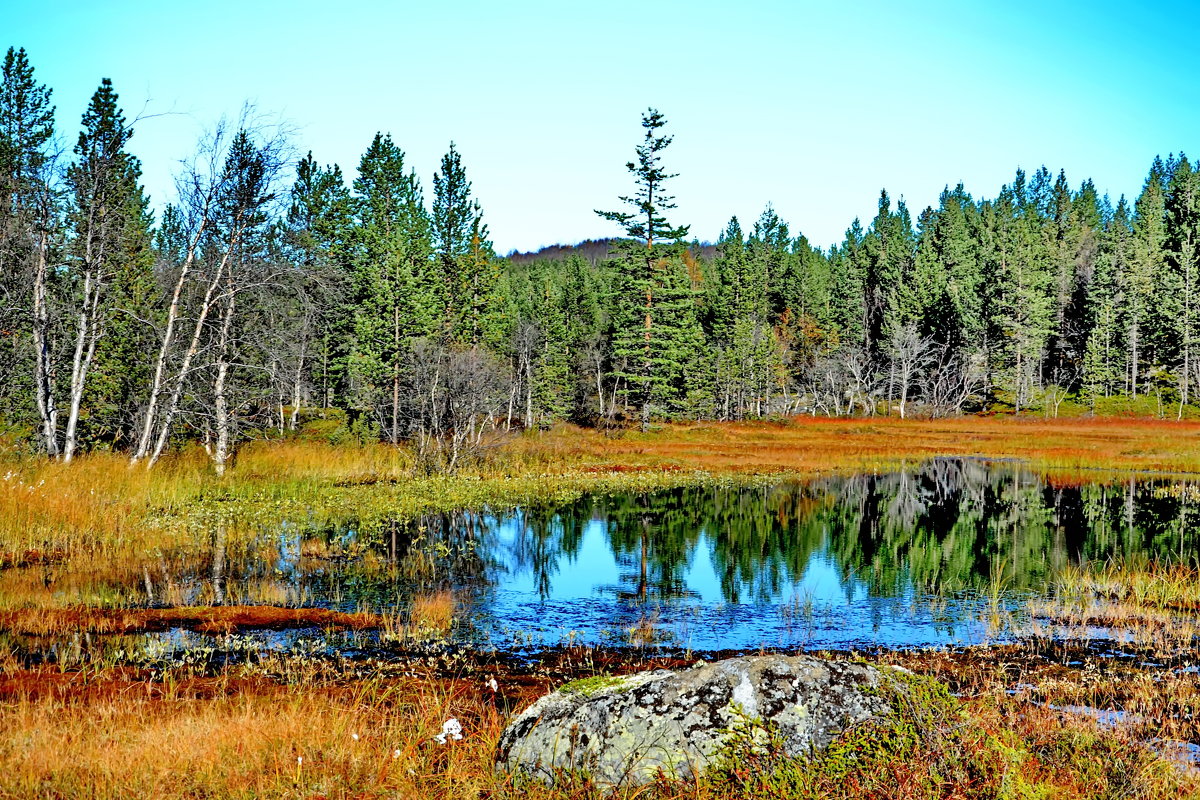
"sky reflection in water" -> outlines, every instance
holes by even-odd
[[[1161,478],[1064,485],[1046,482],[1016,464],[938,458],[906,471],[756,487],[715,486],[583,499],[567,504],[531,506],[500,514],[437,513],[412,522],[390,519],[312,527],[294,524],[264,531],[261,546],[225,558],[220,531],[214,532],[211,556],[187,559],[169,579],[146,575],[147,594],[141,602],[159,602],[166,584],[178,604],[284,602],[348,610],[405,611],[416,595],[452,589],[463,612],[452,634],[459,642],[517,650],[565,643],[653,644],[704,651],[717,649],[894,647],[978,643],[1002,637],[992,624],[997,613],[1021,615],[1025,599],[1046,595],[1055,572],[1069,565],[1113,559],[1195,559],[1200,549],[1200,485]],[[259,636],[272,647],[315,634],[310,631]],[[138,583],[121,589],[137,603]]]

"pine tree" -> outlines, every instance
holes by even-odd
[[[83,128],[75,148],[76,160],[67,175],[72,201],[68,217],[72,232],[71,263],[73,270],[71,309],[75,320],[74,351],[71,368],[68,415],[63,452],[64,460],[70,461],[79,446],[78,425],[85,392],[98,348],[107,333],[109,322],[116,310],[112,295],[115,286],[126,301],[144,299],[148,286],[153,284],[149,207],[138,182],[141,174],[140,162],[125,150],[133,133],[119,107],[110,80],[103,79],[83,117]],[[128,385],[117,391],[126,396],[132,389]]]
[[[1127,203],[1123,195],[1104,228],[1088,301],[1088,335],[1083,364],[1083,391],[1094,411],[1099,397],[1108,397],[1121,386],[1123,367],[1122,318],[1130,289],[1128,285],[1132,244],[1132,232]]]
[[[430,283],[429,266],[431,247],[429,222],[415,172],[405,170],[404,155],[388,136],[377,134],[360,162],[358,177],[354,181],[357,226],[354,286],[357,303],[351,370],[357,384],[354,401],[359,410],[377,409],[390,441],[397,444],[401,439],[400,402],[404,355],[411,339],[434,331],[440,307],[437,297],[438,288]]]
[[[1163,265],[1166,239],[1165,216],[1165,202],[1167,171],[1161,158],[1156,157],[1140,194],[1136,201],[1133,225],[1135,252],[1127,280],[1128,288],[1126,301],[1128,328],[1127,338],[1130,394],[1136,398],[1148,364],[1153,364],[1158,349],[1162,349],[1163,341],[1158,331],[1169,328],[1170,320],[1162,316],[1153,300],[1160,276],[1164,274]]]
[[[432,212],[433,245],[440,275],[441,299],[443,306],[443,327],[445,334],[455,341],[477,346],[487,335],[483,324],[499,274],[499,269],[480,205],[471,195],[472,187],[453,141],[434,177],[434,200]]]
[[[866,269],[864,277],[865,329],[868,349],[873,352],[901,326],[901,288],[911,277],[916,244],[909,213],[904,202],[900,201],[895,212],[891,212],[891,201],[887,191],[881,191],[877,213],[863,242]]]
[[[772,310],[781,311],[784,306],[783,294],[789,254],[792,243],[789,227],[769,204],[757,220],[747,243],[748,256],[747,272],[742,280],[746,287],[744,304],[739,314],[756,314],[764,320]]]
[[[722,419],[741,418],[747,414],[761,415],[770,404],[770,399],[781,370],[780,348],[769,317],[771,276],[782,277],[791,256],[788,227],[769,206],[760,217],[749,240],[745,241],[736,217],[731,221],[721,239],[715,272],[716,286],[713,315],[714,364],[717,392],[715,413]]]
[[[14,346],[8,357],[14,368],[32,373],[30,384],[37,413],[40,445],[48,455],[57,456],[60,450],[58,434],[58,408],[55,381],[56,364],[54,320],[51,313],[52,251],[59,221],[59,200],[54,183],[52,150],[54,109],[50,102],[51,90],[35,81],[25,50],[8,48],[0,78],[0,286],[3,292],[3,330],[8,331]]]
[[[641,116],[645,139],[636,149],[637,160],[625,164],[635,180],[635,194],[619,197],[632,211],[596,211],[602,218],[619,224],[631,241],[625,242],[618,252],[618,272],[614,287],[613,354],[616,367],[612,376],[637,393],[642,430],[648,428],[653,407],[663,409],[679,397],[678,379],[683,371],[698,324],[694,298],[682,261],[682,240],[687,234],[688,226],[675,226],[666,219],[665,213],[675,208],[674,198],[665,192],[664,184],[674,176],[663,167],[661,154],[674,138],[657,133],[667,123],[663,114],[651,108]]]
[[[1052,331],[1053,310],[1051,257],[1046,240],[1038,203],[1030,200],[1031,194],[1026,190],[1023,172],[1019,171],[1013,185],[1004,187],[996,201],[983,203],[982,218],[987,245],[985,252],[990,285],[988,289],[991,311],[989,322],[994,331],[996,368],[1011,390],[1014,407],[1018,412],[1032,402],[1039,381],[1046,343]],[[1039,184],[1048,184],[1048,178],[1042,171]]]
[[[297,176],[290,193],[290,203],[286,219],[287,247],[290,258],[304,274],[302,290],[310,299],[313,306],[310,324],[304,327],[311,337],[314,350],[310,370],[323,408],[330,408],[336,401],[344,401],[349,389],[349,359],[354,343],[354,327],[357,316],[353,294],[355,258],[354,247],[354,203],[338,165],[321,168],[310,153],[297,165]]]
[[[1200,312],[1198,248],[1200,244],[1200,173],[1192,167],[1187,157],[1182,154],[1173,164],[1164,205],[1166,217],[1166,262],[1168,269],[1163,278],[1163,299],[1167,301],[1176,356],[1172,365],[1176,370],[1179,393],[1178,417],[1182,417],[1183,409],[1193,398],[1191,388],[1200,376],[1196,346],[1200,333],[1196,322]]]
[[[867,259],[864,247],[864,234],[860,220],[856,218],[846,232],[843,243],[830,252],[830,265],[832,274],[833,317],[836,333],[836,339],[840,345],[866,347],[868,340],[868,320],[866,284],[867,274]]]

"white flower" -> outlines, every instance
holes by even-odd
[[[442,728],[442,732],[433,738],[440,744],[446,744],[448,739],[459,740],[463,739],[461,723],[455,718],[451,717],[444,722]]]
[[[498,684],[495,678],[491,677],[487,682],[486,686],[493,692],[498,692]]]
[[[396,760],[400,758],[401,754],[401,750],[396,748],[393,752],[392,756],[393,760]]]
[[[303,759],[302,755],[297,757],[297,763],[300,767],[303,763]]]
[[[353,733],[352,732],[351,737],[352,740],[357,742],[359,740],[359,736],[357,733]]]

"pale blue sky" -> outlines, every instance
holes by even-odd
[[[973,194],[992,196],[1019,166],[1065,168],[1073,184],[1091,175],[1101,192],[1136,194],[1155,153],[1200,150],[1199,46],[1200,6],[1184,2],[809,3],[762,0],[718,2],[418,2],[43,2],[0,0],[0,47],[25,46],[40,80],[53,87],[64,139],[73,142],[85,104],[102,76],[111,77],[128,114],[176,112],[143,120],[131,147],[144,161],[146,185],[157,205],[172,198],[175,165],[191,150],[201,129],[250,101],[296,126],[295,149],[341,165],[349,178],[375,131],[390,131],[431,193],[431,177],[451,138],[457,142],[499,252],[615,234],[592,210],[618,207],[615,198],[632,187],[624,166],[640,137],[639,114],[651,104],[666,113],[675,142],[665,155],[679,205],[675,221],[691,224],[694,237],[714,240],[733,213],[748,226],[769,201],[792,227],[823,247],[838,240],[853,217],[871,218],[880,187],[906,198],[914,216],[946,186],[962,180]]]

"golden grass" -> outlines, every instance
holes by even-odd
[[[413,598],[410,611],[410,625],[417,630],[444,634],[449,631],[453,623],[458,604],[452,592],[448,591],[435,592],[437,593],[419,595]]]
[[[819,475],[835,471],[883,470],[941,455],[1021,459],[1062,482],[1094,477],[1094,470],[1200,473],[1200,423],[1116,418],[1051,420],[973,416],[946,420],[816,419],[801,417],[781,423],[672,424],[647,434],[630,431],[615,437],[569,425],[514,437],[491,453],[487,461],[453,478],[413,476],[411,451],[384,445],[334,445],[310,441],[255,442],[244,445],[232,470],[223,480],[212,475],[205,454],[195,448],[171,455],[152,470],[129,466],[124,456],[102,453],[86,455],[69,465],[37,459],[0,456],[0,564],[30,563],[42,559],[76,558],[87,551],[106,558],[162,552],[191,543],[197,533],[179,520],[200,520],[206,529],[227,509],[252,509],[262,519],[316,507],[317,513],[353,512],[373,502],[403,515],[478,503],[514,502],[531,494],[547,495],[564,488],[582,492],[623,475],[629,480],[694,470],[714,473]],[[245,525],[230,528],[231,544],[246,534]]]
[[[234,682],[183,680],[172,686],[135,679],[92,677],[81,685],[51,693],[10,687],[0,710],[0,796],[69,798],[188,797],[414,797],[427,795],[432,787],[444,787],[443,796],[477,797],[483,787],[494,782],[485,768],[503,723],[501,711],[483,699],[478,687],[455,681],[370,683],[349,687],[308,685],[289,687],[262,680]],[[462,741],[443,746],[433,740],[449,717],[460,719],[467,733]],[[53,676],[22,676],[43,684],[54,682]]]
[[[1045,599],[1031,601],[1025,604],[1034,622],[1018,633],[1049,639],[1087,636],[1088,628],[1111,631],[1132,645],[1165,658],[1173,658],[1192,653],[1200,639],[1200,569],[1190,565],[1171,562],[1151,561],[1139,564],[1115,562],[1099,565],[1068,566],[1057,573],[1051,585],[1051,595]]]
[[[0,682],[0,797],[97,798],[140,797],[231,797],[424,798],[581,800],[603,796],[583,783],[554,788],[516,784],[492,770],[494,747],[508,717],[548,689],[551,682],[540,669],[499,674],[499,693],[491,691],[483,674],[465,667],[459,677],[440,677],[417,664],[401,667],[417,674],[347,682],[312,665],[279,663],[227,672],[216,678],[167,673],[155,676],[129,669],[66,673],[50,668],[4,671]],[[940,794],[929,794],[924,762],[886,762],[869,797],[996,796],[1001,786],[1038,788],[1037,796],[1073,799],[1114,795],[1133,797],[1196,797],[1196,780],[1147,755],[1129,730],[1104,730],[1088,719],[1007,695],[1004,682],[971,659],[933,653],[900,657],[910,666],[946,678],[966,689],[959,725],[972,726],[960,740],[976,750],[945,754],[960,765],[977,759],[1000,771],[985,775],[932,776],[943,781]],[[666,784],[618,793],[616,797],[667,800],[716,800],[730,796],[728,784]],[[451,716],[463,725],[464,739],[442,745],[433,739]],[[747,792],[745,796],[780,797],[778,793]]]
[[[629,431],[617,437],[565,425],[544,434],[519,438],[509,449],[534,461],[565,464],[578,463],[624,469],[631,467],[668,467],[717,471],[793,471],[810,473],[881,468],[938,456],[967,456],[1023,459],[1037,470],[1067,472],[1081,470],[1200,472],[1200,422],[1118,418],[1065,419],[1053,420],[1005,417],[965,417],[940,420],[921,420],[796,417],[785,422],[701,423],[668,425],[647,434]]]
[[[1056,578],[1055,587],[1060,597],[1070,600],[1108,600],[1150,608],[1185,611],[1200,611],[1200,569],[1193,565],[1170,562],[1152,561],[1144,564],[1109,563],[1099,567],[1090,566],[1074,567],[1063,570]]]

